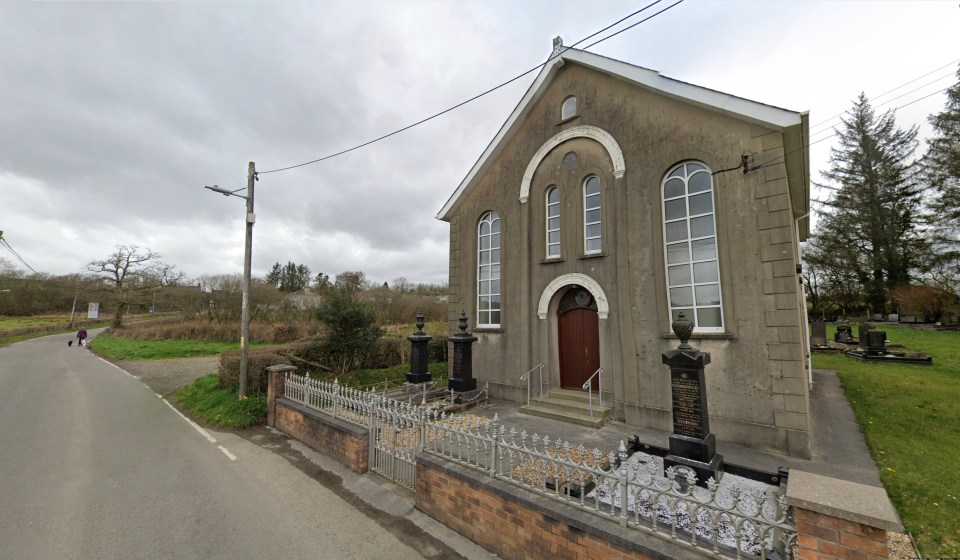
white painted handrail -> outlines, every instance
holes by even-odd
[[[588,391],[589,398],[588,396],[591,420],[593,418],[592,397],[592,381],[595,376],[598,380],[598,406],[602,407],[602,374],[603,368],[599,367],[582,386],[583,391]]]
[[[544,366],[544,362],[541,362],[519,377],[521,381],[526,381],[527,385],[527,405],[530,406],[530,392],[531,388],[530,383],[530,374],[535,370],[539,370],[539,392],[538,396],[543,397],[543,384],[542,371]]]

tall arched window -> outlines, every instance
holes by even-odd
[[[560,201],[559,188],[555,186],[548,189],[546,196],[546,219],[545,223],[546,233],[546,258],[557,258],[561,256],[560,237]]]
[[[687,319],[694,322],[695,330],[702,332],[723,332],[721,289],[719,275],[712,178],[710,171],[705,165],[697,162],[686,162],[670,170],[662,184],[665,249],[669,307],[673,321],[682,311]]]
[[[601,205],[600,182],[599,178],[595,176],[591,176],[584,183],[583,189],[584,197],[584,254],[599,253],[601,250]]]
[[[481,219],[478,226],[478,269],[477,308],[477,326],[486,327],[499,327],[501,319],[500,277],[500,220],[497,212],[487,212]]]

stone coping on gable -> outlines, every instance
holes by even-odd
[[[901,533],[905,530],[884,488],[876,487],[805,472],[793,469],[789,475],[786,498],[789,505],[884,530]]]

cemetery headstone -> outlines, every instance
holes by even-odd
[[[693,324],[681,313],[671,326],[681,342],[677,350],[662,354],[662,361],[670,368],[673,422],[673,434],[669,438],[669,453],[664,458],[664,469],[674,467],[680,474],[693,473],[696,477],[698,486],[706,487],[709,478],[719,481],[723,473],[723,457],[716,453],[716,437],[710,432],[705,380],[705,366],[710,363],[710,354],[691,347],[688,342],[693,330]]]
[[[423,332],[424,320],[424,315],[419,311],[416,316],[416,320],[417,332],[406,338],[411,344],[411,355],[410,370],[406,375],[407,382],[413,384],[425,383],[431,381],[431,375],[428,369],[428,363],[429,353],[428,344],[432,337],[427,335]]]
[[[448,338],[454,346],[452,374],[448,381],[448,389],[458,392],[464,392],[476,389],[476,380],[472,374],[472,345],[478,338],[467,331],[467,317],[462,310],[459,320],[459,332]]]
[[[837,330],[834,336],[834,341],[836,342],[848,344],[853,340],[852,329],[850,325],[838,325]]]
[[[826,323],[818,321],[811,323],[811,346],[826,346],[827,342],[827,334]]]

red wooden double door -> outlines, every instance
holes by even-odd
[[[590,292],[580,286],[574,286],[562,296],[558,310],[558,337],[561,386],[565,389],[582,390],[582,386],[600,366],[599,349],[599,331],[597,305]],[[598,391],[598,380],[594,378],[591,385],[591,391]]]

